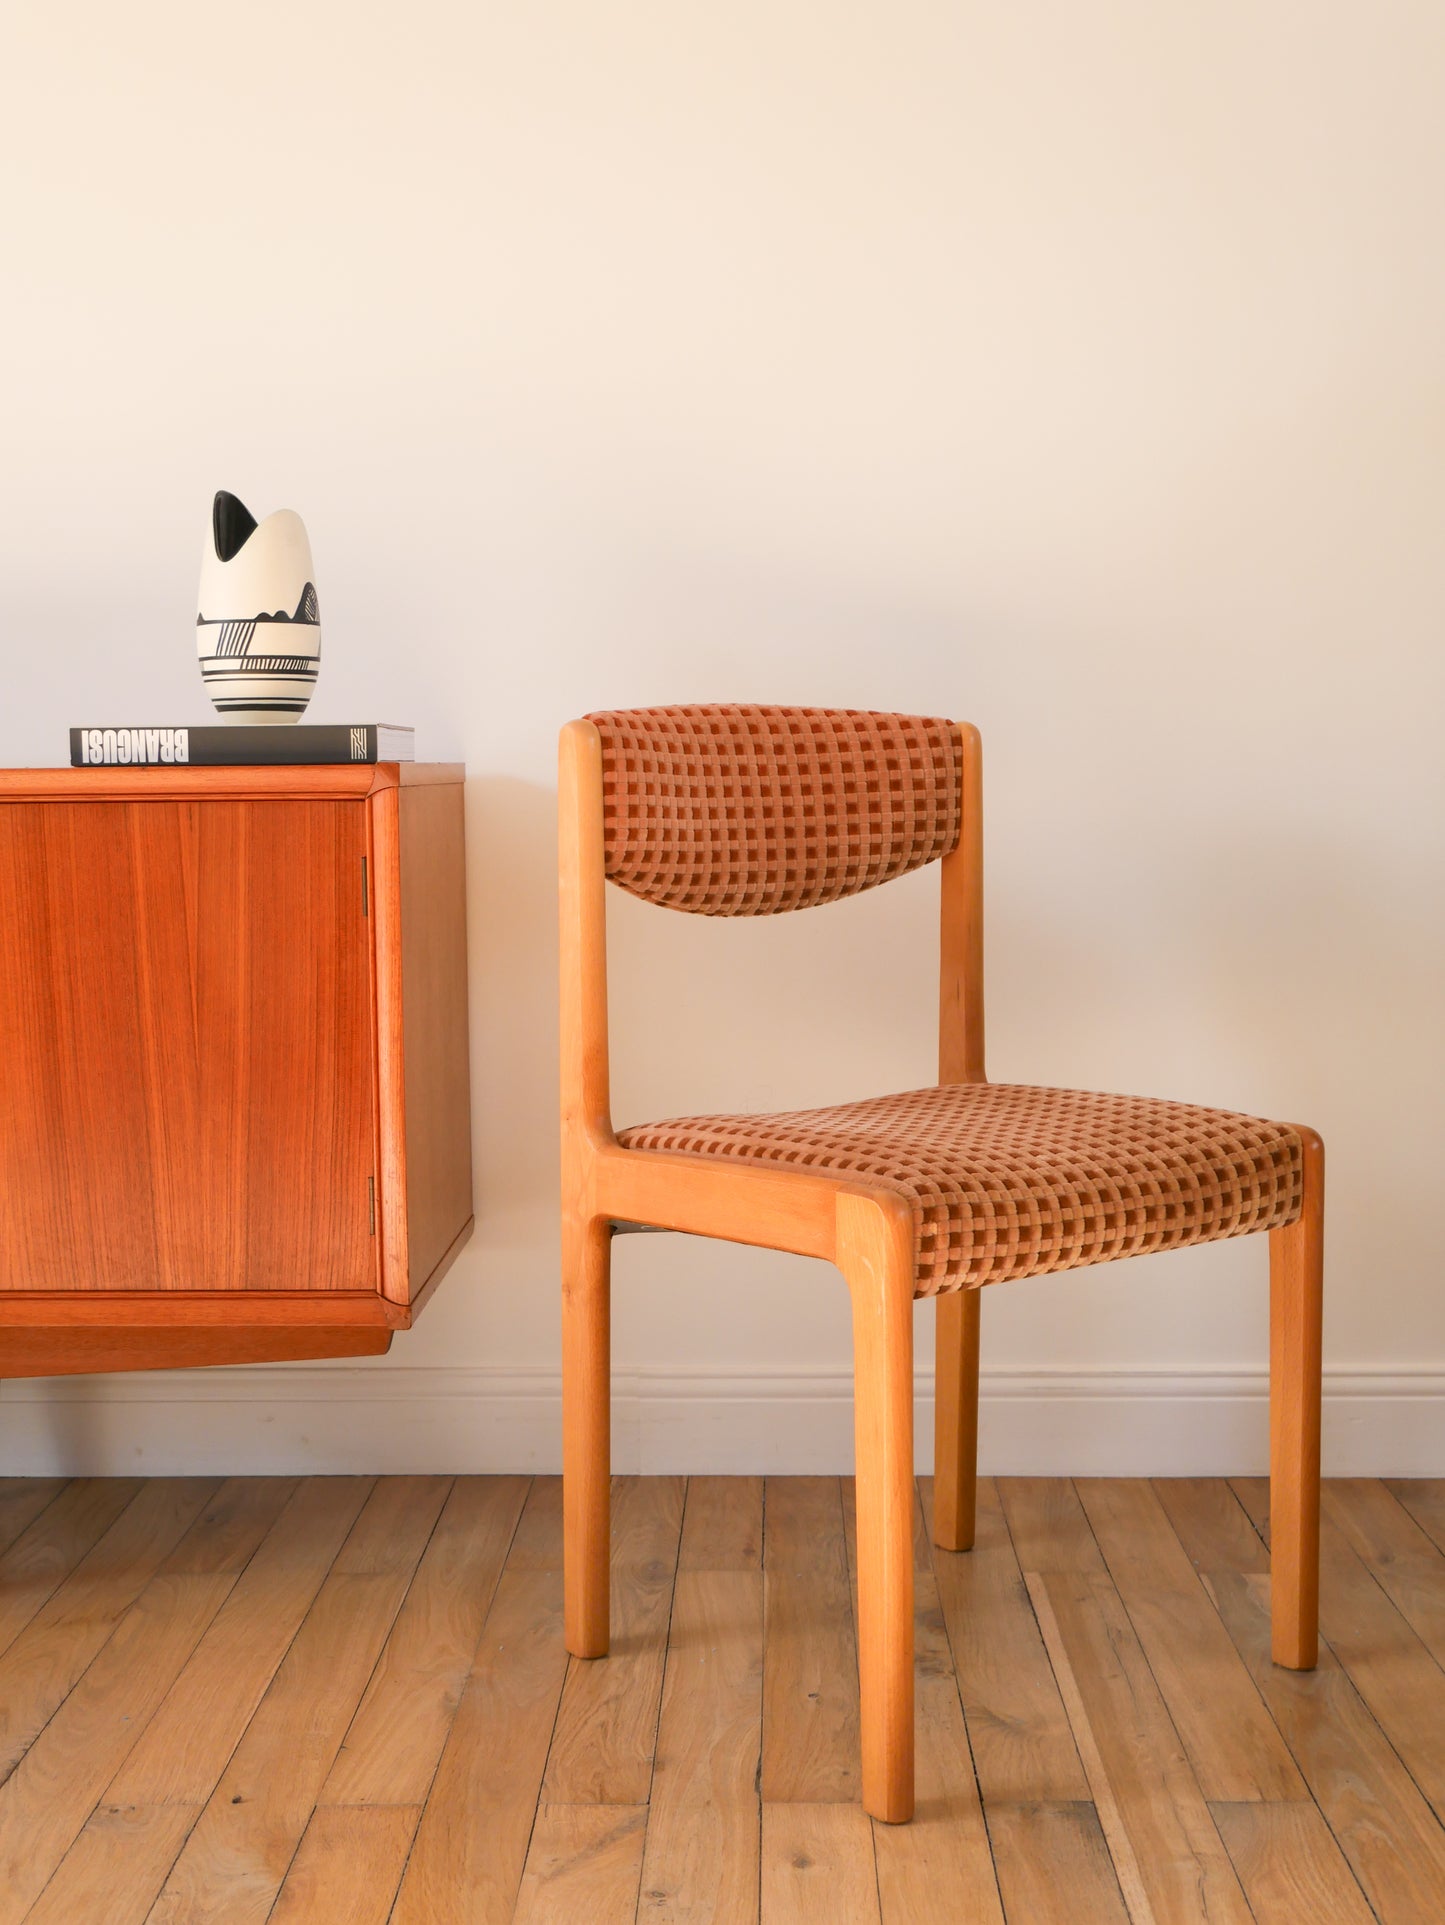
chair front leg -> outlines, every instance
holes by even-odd
[[[890,1823],[908,1822],[914,1808],[913,1535],[914,1508],[912,1322],[914,1260],[912,1214],[900,1199],[896,1209],[868,1198],[842,1196],[837,1204],[837,1261],[850,1287],[854,1340],[855,1450],[863,1806],[872,1816]]]
[[[610,1224],[606,1218],[570,1218],[564,1214],[562,1236],[564,1601],[565,1641],[569,1653],[586,1658],[605,1656],[609,1646],[610,1421]]]
[[[936,1337],[933,1541],[941,1548],[957,1552],[972,1549],[975,1536],[980,1326],[980,1290],[962,1290],[942,1294],[936,1298]]]
[[[1317,1134],[1303,1129],[1303,1195],[1301,1215],[1294,1224],[1270,1232],[1271,1326],[1270,1399],[1271,1457],[1270,1491],[1272,1656],[1277,1665],[1299,1670],[1313,1669],[1318,1657],[1318,1619],[1324,1171],[1324,1148]]]

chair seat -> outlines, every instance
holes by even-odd
[[[675,1152],[853,1178],[894,1191],[909,1200],[915,1217],[917,1294],[925,1296],[1279,1227],[1296,1219],[1301,1205],[1302,1150],[1296,1129],[1250,1116],[1154,1099],[1025,1086],[955,1083],[790,1114],[696,1116],[631,1127],[618,1135],[628,1149]]]

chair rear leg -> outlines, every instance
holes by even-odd
[[[562,1250],[564,1594],[565,1642],[570,1653],[581,1658],[606,1656],[609,1645],[610,1431],[610,1223],[605,1219],[569,1219],[564,1216]]]
[[[1324,1165],[1323,1143],[1312,1131],[1303,1130],[1303,1202],[1297,1222],[1270,1233],[1271,1323],[1270,1401],[1271,1473],[1270,1485],[1272,1657],[1277,1664],[1292,1669],[1313,1669],[1318,1656],[1318,1621]]]
[[[913,1517],[916,1495],[913,1466],[913,1383],[912,1360],[913,1240],[911,1213],[900,1203],[896,1212],[869,1199],[839,1197],[837,1261],[849,1284],[853,1312],[856,1492],[863,1805],[873,1817],[892,1823],[908,1822],[914,1808]]]
[[[945,1293],[936,1299],[936,1345],[933,1540],[940,1548],[963,1552],[973,1547],[975,1535],[980,1321],[980,1291],[968,1290]]]

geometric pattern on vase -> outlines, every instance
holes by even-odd
[[[215,708],[230,721],[254,724],[295,723],[305,710],[318,676],[321,632],[312,558],[304,523],[292,510],[277,510],[258,523],[236,496],[218,491],[202,557],[197,624],[197,648],[203,682]]]

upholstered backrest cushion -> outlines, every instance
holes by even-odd
[[[673,908],[713,915],[771,914],[820,904],[860,891],[929,863],[954,849],[960,833],[962,737],[949,720],[846,710],[709,705],[606,712],[590,715],[602,741],[605,857],[608,877],[637,896]]]

